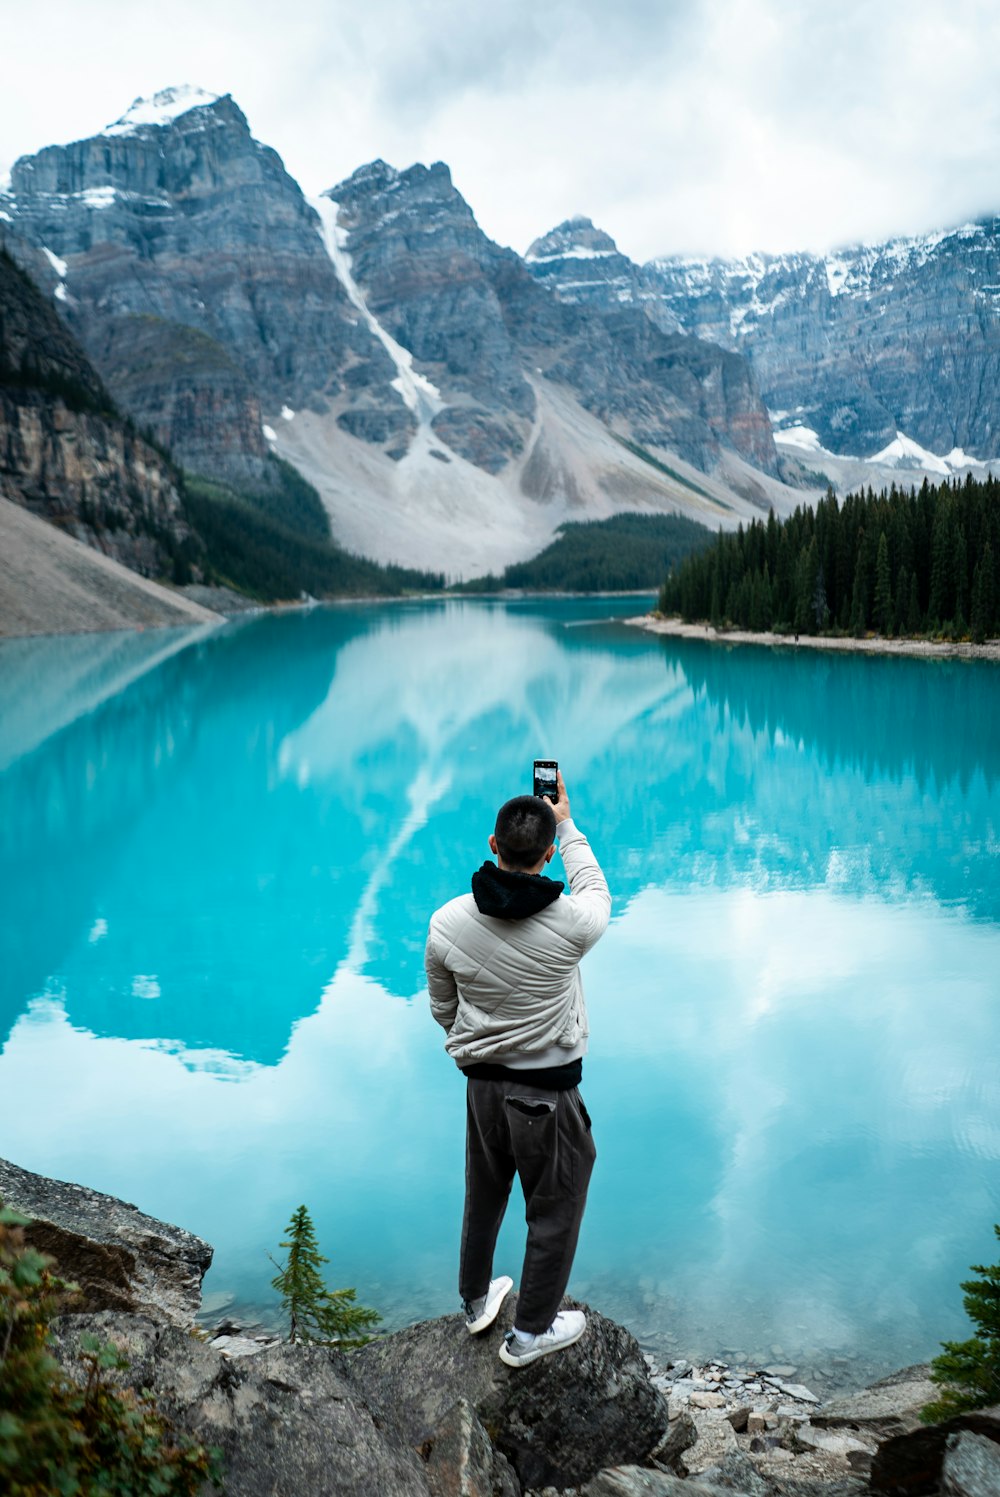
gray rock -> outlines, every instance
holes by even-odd
[[[521,1488],[516,1476],[506,1459],[494,1449],[487,1433],[467,1400],[461,1398],[444,1417],[426,1447],[426,1476],[432,1497],[520,1497]]]
[[[583,1490],[583,1497],[716,1497],[716,1489],[672,1474],[634,1466],[624,1465],[602,1471]]]
[[[919,1428],[921,1409],[937,1395],[939,1389],[929,1380],[929,1368],[924,1364],[901,1370],[860,1391],[829,1401],[810,1415],[812,1424],[817,1427],[836,1428],[851,1428],[872,1433],[881,1439]]]
[[[54,1258],[62,1276],[80,1286],[80,1298],[71,1308],[92,1311],[111,1309],[139,1313],[188,1327],[199,1310],[202,1280],[212,1260],[212,1246],[189,1232],[151,1217],[126,1202],[84,1187],[33,1174],[5,1160],[0,1160],[0,1199],[33,1219],[25,1237],[33,1246]]]
[[[732,1426],[720,1409],[697,1410],[693,1415],[698,1437],[694,1445],[685,1451],[678,1468],[683,1468],[683,1474],[698,1475],[710,1466],[716,1465],[737,1448],[737,1439]]]
[[[772,1364],[763,1369],[768,1376],[783,1379],[794,1376],[797,1370],[796,1365],[786,1364]]]
[[[159,1325],[148,1318],[107,1313],[62,1318],[55,1327],[55,1354],[70,1374],[81,1374],[77,1351],[80,1335],[87,1331],[115,1344],[130,1358],[128,1368],[118,1376],[124,1386],[152,1391],[160,1407],[183,1429],[222,1452],[224,1489],[228,1497],[271,1497],[283,1491],[299,1497],[373,1497],[429,1497],[431,1490],[423,1460],[393,1429],[376,1418],[350,1377],[346,1357],[326,1348],[287,1346],[267,1349],[256,1357],[233,1361],[174,1326]],[[515,1497],[516,1488],[508,1488],[503,1497]]]
[[[751,1459],[742,1450],[733,1450],[717,1464],[704,1470],[700,1477],[701,1482],[715,1490],[730,1493],[738,1493],[745,1497],[770,1497],[771,1489],[768,1482],[760,1475]]]
[[[965,1430],[949,1437],[942,1467],[941,1486],[942,1497],[997,1497],[1000,1492],[1000,1446],[991,1439]]]
[[[508,1370],[497,1357],[500,1334],[512,1325],[516,1302],[510,1296],[493,1331],[480,1337],[469,1337],[459,1316],[447,1317],[413,1326],[363,1348],[351,1358],[351,1376],[376,1408],[399,1423],[409,1445],[419,1445],[428,1438],[460,1397],[466,1398],[525,1487],[579,1485],[609,1463],[642,1462],[667,1432],[667,1405],[653,1385],[637,1342],[627,1331],[591,1310],[584,1339],[564,1352],[542,1359],[522,1370]]]
[[[680,1469],[684,1452],[696,1443],[698,1433],[692,1417],[686,1411],[671,1417],[666,1434],[656,1447],[651,1451],[649,1458],[659,1465],[678,1470]]]
[[[917,1497],[937,1491],[949,1438],[963,1431],[969,1431],[1000,1445],[1000,1404],[989,1408],[968,1412],[934,1425],[926,1426],[920,1425],[903,1433],[895,1435],[879,1444],[871,1465],[871,1486],[874,1491],[898,1497]]]
[[[840,1457],[847,1461],[853,1453],[866,1457],[865,1465],[870,1462],[876,1447],[873,1441],[866,1442],[854,1434],[843,1430],[816,1429],[807,1421],[796,1428],[794,1434],[795,1442],[798,1447]]]
[[[819,1404],[819,1397],[803,1384],[791,1384],[781,1381],[776,1381],[776,1385],[783,1394],[797,1400],[813,1404]]]

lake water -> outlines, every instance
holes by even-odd
[[[958,1286],[972,1262],[993,1261],[1000,1191],[1000,673],[988,664],[852,657],[663,640],[609,621],[639,603],[563,600],[502,605],[484,601],[326,609],[235,623],[214,634],[145,634],[12,642],[0,648],[0,1153],[31,1169],[91,1184],[198,1232],[216,1246],[208,1306],[273,1314],[271,1253],[298,1203],[310,1206],[334,1284],[350,1283],[394,1325],[453,1310],[463,1162],[464,1086],[427,1011],[421,960],[428,913],[469,884],[501,800],[528,789],[533,755],[559,757],[577,818],[604,864],[615,901],[611,929],[584,964],[593,1035],[582,1084],[600,1151],[571,1290],[629,1324],[653,1350],[787,1360],[840,1377],[933,1354],[941,1337],[968,1334]],[[524,1227],[514,1198],[496,1268],[518,1275]]]

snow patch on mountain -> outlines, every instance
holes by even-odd
[[[613,257],[618,253],[616,249],[595,249],[578,245],[574,245],[562,250],[545,255],[533,253],[529,250],[526,258],[535,264],[551,263],[569,259],[590,260]]]
[[[64,281],[67,275],[68,267],[66,260],[61,258],[46,246],[42,246],[42,252],[45,255],[60,281]]]
[[[818,434],[815,430],[807,427],[799,422],[789,427],[774,431],[775,444],[813,453],[825,453]]]
[[[894,467],[916,468],[943,477],[950,477],[952,471],[947,462],[922,447],[911,439],[899,432],[894,440],[870,459],[871,463]]]
[[[182,85],[161,90],[148,99],[136,98],[122,117],[108,126],[102,133],[106,136],[120,136],[129,135],[145,127],[163,127],[171,124],[183,115],[196,108],[208,107],[218,102],[221,96],[191,85]]]
[[[868,457],[845,454],[835,454],[823,447],[818,433],[799,420],[790,425],[774,431],[774,440],[778,446],[800,454],[806,454],[840,463],[868,464],[874,468],[915,470],[948,479],[956,472],[973,467],[986,468],[985,464],[956,447],[943,457],[936,455],[900,432],[885,448]],[[772,420],[787,418],[787,413],[772,412]]]
[[[338,277],[351,302],[361,314],[373,335],[379,340],[396,366],[397,376],[391,383],[423,428],[429,428],[431,420],[444,407],[439,391],[428,379],[413,368],[412,354],[391,337],[368,307],[364,295],[353,276],[351,258],[346,249],[347,234],[338,226],[338,205],[327,195],[309,200],[320,218],[319,232]]]
[[[102,210],[113,206],[117,195],[117,189],[109,184],[83,189],[77,196],[89,209]]]

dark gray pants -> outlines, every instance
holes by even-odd
[[[469,1078],[467,1085],[466,1193],[460,1264],[460,1294],[469,1301],[485,1295],[492,1275],[494,1249],[516,1172],[526,1200],[527,1243],[520,1281],[516,1320],[518,1329],[536,1334],[549,1329],[568,1284],[596,1153],[589,1118],[578,1089],[559,1092],[531,1085],[528,1079],[481,1080]]]

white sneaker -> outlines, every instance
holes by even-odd
[[[586,1328],[586,1317],[581,1311],[567,1311],[558,1313],[549,1329],[526,1340],[521,1338],[512,1331],[507,1333],[499,1351],[500,1360],[510,1367],[523,1367],[537,1359],[563,1349],[577,1342],[583,1335]]]
[[[513,1280],[507,1276],[503,1276],[491,1281],[486,1295],[473,1301],[464,1301],[466,1327],[470,1334],[477,1334],[488,1328],[495,1320],[505,1297],[513,1287]]]

